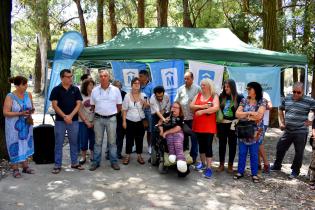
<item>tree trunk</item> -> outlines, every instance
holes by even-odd
[[[138,0],[137,12],[138,16],[138,27],[140,28],[144,28],[145,26],[145,0]]]
[[[157,17],[158,27],[167,27],[168,25],[167,19],[168,15],[168,8],[169,0],[157,0]]]
[[[296,42],[297,30],[296,32],[297,23],[295,18],[293,18],[292,23],[291,30],[292,38],[293,42]],[[293,83],[297,82],[298,80],[298,71],[297,67],[293,67]],[[292,0],[291,5],[292,6],[291,9],[292,14],[296,13],[295,12],[296,7],[293,5],[296,5],[297,1],[298,0]]]
[[[272,50],[276,51],[279,50],[278,41],[277,17],[276,9],[277,7],[277,1],[271,0],[263,0],[263,10],[262,14],[263,30],[263,48],[265,49]],[[270,110],[270,126],[273,127],[279,127],[278,120],[278,108],[275,107]]]
[[[108,5],[109,13],[109,18],[111,33],[111,38],[115,37],[117,34],[117,26],[115,14],[115,0],[109,0],[109,7]]]
[[[192,28],[193,26],[190,16],[189,7],[189,0],[183,0],[183,27],[187,27]]]
[[[41,93],[41,76],[42,78],[41,69],[41,57],[39,43],[38,36],[37,38],[36,55],[34,69],[34,93]]]
[[[11,31],[11,22],[12,0],[2,0],[0,3],[0,23],[1,27],[0,34],[0,85],[0,103],[2,107],[5,97],[10,91],[10,85],[8,82],[8,78],[10,77],[11,55],[11,42],[12,38]],[[2,110],[0,112],[0,159],[8,159],[8,155],[6,146],[5,133],[5,121]]]
[[[104,0],[97,0],[97,44],[100,44],[104,42],[104,38],[103,23],[104,14],[103,10],[104,6]]]
[[[315,100],[315,71],[314,73],[315,69],[315,51],[313,54],[313,61],[312,76],[312,93],[311,91],[312,98],[314,98]]]
[[[277,22],[276,9],[277,5],[277,1],[271,0],[263,0],[263,14],[262,12],[263,18],[262,17],[263,23],[263,48],[265,49],[277,51],[278,49],[278,41],[277,43],[278,37]]]
[[[80,27],[81,33],[83,37],[85,47],[88,46],[88,40],[86,28],[85,21],[82,8],[81,5],[81,0],[74,0],[74,2],[75,2],[77,6],[78,14],[80,22]]]
[[[300,75],[299,82],[303,83],[305,86],[306,84],[305,81],[306,83],[305,78],[305,72],[306,74],[305,68],[300,68]]]
[[[249,25],[247,22],[246,25],[244,27],[243,32],[243,36],[242,41],[246,43],[249,43]],[[243,0],[243,11],[245,15],[248,15],[249,11],[249,0]]]
[[[277,42],[278,45],[277,50],[279,51],[283,51],[283,43],[284,45],[283,39],[285,35],[284,31],[284,21],[279,21],[277,22],[278,28],[278,36]],[[283,20],[285,17],[284,10],[283,12],[282,5],[282,0],[277,0],[277,18],[279,20]]]
[[[303,35],[303,41],[302,46],[304,54],[307,54],[307,50],[310,44],[311,30],[311,10],[310,8],[311,4],[311,0],[306,0],[305,3],[305,9],[303,19],[304,26]],[[308,73],[305,68],[303,69],[301,69],[300,80],[300,82],[304,83],[304,85],[307,85],[308,81],[305,81],[305,74],[307,75]]]
[[[298,68],[297,67],[293,67],[293,83],[298,82]]]
[[[51,50],[50,37],[50,29],[49,25],[48,8],[48,0],[43,0],[37,3],[35,2],[32,2],[33,5],[31,5],[34,10],[36,10],[34,12],[36,17],[37,23],[36,27],[38,31],[38,39],[40,52],[41,70],[41,87],[46,87],[45,80],[45,75],[47,60],[47,52],[50,48]],[[42,91],[46,90],[44,89],[46,88],[42,88]]]

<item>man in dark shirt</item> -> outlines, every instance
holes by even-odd
[[[284,132],[277,144],[276,159],[271,169],[272,171],[276,171],[281,170],[282,162],[284,158],[286,151],[288,150],[292,143],[294,144],[295,154],[293,162],[291,167],[292,171],[291,175],[288,177],[291,179],[295,178],[299,175],[302,164],[304,151],[308,134],[308,127],[312,122],[308,120],[308,113],[315,110],[315,101],[311,98],[304,95],[303,87],[303,83],[298,82],[293,85],[293,95],[286,96],[279,108],[279,116],[280,122],[279,122],[281,130],[284,130]]]
[[[77,150],[78,152],[78,140],[77,142],[79,125],[78,122],[78,112],[81,105],[82,97],[79,90],[76,86],[72,85],[72,79],[73,75],[69,69],[65,69],[60,72],[61,83],[58,86],[54,87],[51,93],[49,100],[52,101],[52,106],[56,113],[55,132],[55,166],[53,169],[52,173],[57,174],[60,172],[62,164],[62,153],[65,131],[67,130],[69,141],[70,146],[71,168],[82,170],[84,169],[78,163]]]

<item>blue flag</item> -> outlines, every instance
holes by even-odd
[[[122,89],[126,91],[127,93],[131,88],[131,80],[135,77],[139,77],[139,72],[140,70],[144,70],[147,68],[146,67],[145,63],[135,62],[118,62],[115,61],[111,62],[113,73],[115,80],[119,80],[120,81],[122,85]]]
[[[180,60],[172,60],[170,61],[165,61],[150,63],[149,65],[151,70],[152,80],[153,86],[155,87],[160,85],[164,87],[166,92],[170,96],[170,100],[172,104],[173,103],[175,98],[177,89],[182,85],[184,84],[184,61]]]
[[[263,89],[263,91],[268,93],[272,102],[273,106],[276,107],[280,105],[280,67],[228,67],[228,69],[229,75],[231,79],[235,80],[237,87],[238,92],[244,94],[242,95],[247,96],[246,85],[250,82],[256,82],[260,83]]]
[[[45,97],[45,101],[44,114],[46,114],[48,109],[50,105],[49,97],[51,92],[53,88],[61,82],[60,77],[60,71],[64,69],[70,69],[71,67],[75,61],[80,55],[83,50],[84,47],[84,43],[82,35],[80,33],[73,31],[69,32],[66,32],[61,38],[58,43],[57,47],[55,51],[55,57],[54,55],[53,65],[50,77],[50,81],[47,93]]]

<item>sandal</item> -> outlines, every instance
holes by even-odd
[[[233,179],[237,180],[243,178],[244,176],[244,174],[242,174],[238,173],[234,175],[233,178]]]
[[[79,164],[82,165],[86,163],[86,158],[82,158],[79,160]]]
[[[14,178],[21,178],[22,175],[21,174],[19,171],[19,169],[14,169],[13,172],[13,174],[12,174]]]
[[[141,156],[140,155],[137,159],[137,162],[142,165],[146,163],[145,162]]]
[[[60,167],[54,167],[52,171],[53,174],[57,174],[60,173],[61,169]]]
[[[123,160],[123,162],[121,162],[125,165],[128,165],[130,161],[130,156],[126,156]]]
[[[35,171],[29,167],[25,167],[24,169],[23,167],[22,173],[33,174],[35,174]]]
[[[71,168],[79,170],[83,170],[86,169],[79,164],[75,165],[71,165]]]
[[[252,176],[252,181],[255,183],[259,183],[260,181],[260,180],[258,176]]]

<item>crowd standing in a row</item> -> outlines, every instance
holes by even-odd
[[[167,140],[170,153],[169,158],[170,162],[183,161],[176,165],[179,171],[184,171],[188,169],[181,150],[189,148],[184,142],[190,142],[190,153],[196,170],[203,170],[205,178],[210,178],[213,172],[211,163],[213,158],[212,143],[215,133],[219,139],[219,159],[220,163],[217,172],[224,171],[226,148],[228,143],[229,151],[227,172],[232,173],[236,149],[238,144],[238,168],[233,177],[238,180],[244,176],[247,155],[249,151],[251,172],[253,182],[259,182],[258,171],[261,167],[261,158],[263,162],[263,172],[269,173],[270,169],[275,171],[280,170],[286,152],[293,142],[295,149],[295,154],[289,178],[294,178],[298,176],[302,165],[304,150],[307,139],[308,127],[313,123],[308,118],[308,113],[315,110],[315,103],[313,99],[303,94],[303,83],[295,83],[293,87],[293,94],[284,98],[280,107],[280,127],[284,132],[277,144],[276,159],[274,165],[270,167],[263,144],[265,134],[269,119],[268,111],[272,106],[269,96],[264,94],[260,84],[256,82],[247,83],[248,98],[237,93],[235,81],[230,79],[225,81],[222,93],[218,96],[212,81],[208,79],[203,79],[199,87],[192,83],[194,78],[192,72],[186,72],[184,76],[185,84],[178,89],[172,109],[169,97],[162,86],[153,88],[146,70],[141,70],[138,78],[134,78],[131,82],[131,90],[127,93],[121,90],[121,85],[119,81],[110,82],[110,73],[106,70],[100,70],[99,75],[100,85],[96,86],[94,81],[88,77],[83,79],[80,89],[72,84],[72,74],[70,70],[66,69],[60,72],[61,83],[53,89],[49,98],[56,113],[55,130],[55,165],[51,173],[60,174],[62,163],[62,149],[65,133],[67,129],[70,147],[71,168],[82,170],[87,158],[87,150],[90,150],[90,165],[89,170],[94,171],[99,167],[102,159],[103,139],[107,141],[107,153],[113,170],[120,170],[118,159],[123,159],[122,163],[127,165],[131,161],[132,146],[136,145],[137,160],[142,166],[145,162],[142,156],[144,135],[147,131],[148,148],[150,153],[152,139],[157,138],[159,134]],[[16,89],[7,95],[3,108],[5,119],[6,142],[15,178],[22,177],[17,164],[22,163],[22,172],[31,174],[35,172],[29,167],[27,160],[34,152],[31,115],[34,111],[31,94],[27,92],[27,79],[21,76],[10,78],[9,82],[14,84]],[[236,135],[235,126],[237,120],[255,122],[255,132],[252,138],[242,138]],[[310,169],[310,188],[315,189],[315,155],[313,151]],[[124,134],[126,138],[126,147],[125,156],[121,156],[123,145]],[[217,111],[222,111],[223,119],[218,122]],[[153,131],[156,124],[160,125],[160,133]],[[189,135],[184,130],[185,126],[192,131]],[[162,125],[171,121],[171,126],[167,127]],[[78,151],[81,151],[81,158],[78,163]],[[164,115],[171,110],[172,116]],[[200,162],[197,162],[198,151],[200,155]],[[314,122],[313,124],[313,136],[315,135]]]

